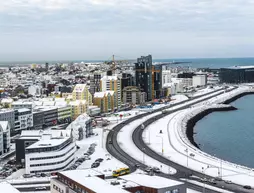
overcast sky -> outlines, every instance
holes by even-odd
[[[0,0],[0,61],[9,61],[58,60],[83,60],[98,59],[107,60],[113,54],[126,59],[136,58],[142,55],[152,54],[154,58],[179,58],[202,57],[235,57],[254,56],[254,0]]]

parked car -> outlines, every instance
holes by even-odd
[[[251,189],[251,186],[247,185],[246,185],[242,187],[246,189]]]
[[[160,173],[161,172],[159,168],[157,167],[153,167],[153,171],[156,173]]]
[[[99,158],[94,161],[96,162],[102,162],[104,160],[101,158]]]
[[[92,164],[91,167],[92,168],[96,168],[100,166],[100,163],[96,162]]]

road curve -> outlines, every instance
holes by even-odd
[[[125,152],[123,151],[117,142],[117,135],[125,125],[131,123],[131,122],[140,119],[152,113],[144,113],[131,118],[117,125],[109,132],[107,136],[106,147],[107,151],[113,156],[120,161],[126,164],[131,170],[133,173],[136,169],[136,165],[138,164],[140,168],[141,169],[145,169],[147,166],[130,156]],[[174,179],[178,179],[179,181],[179,177],[187,176],[192,172],[187,172],[187,173],[179,171],[180,172],[177,172],[176,176],[170,176],[166,174],[159,174],[162,175],[168,178]],[[223,91],[225,89],[220,89],[215,91],[196,97],[192,97],[194,98],[184,101],[186,102],[194,100],[198,98],[201,98],[205,96],[210,95],[219,91]],[[180,104],[179,102],[178,104],[174,104],[169,107],[168,106],[157,109],[152,112],[153,113],[159,112],[165,109],[172,108],[172,107]],[[195,190],[202,191],[202,187],[188,183],[184,182],[191,188],[195,187]],[[197,103],[207,100],[210,98],[217,96],[223,93],[224,92],[220,92],[220,93],[204,99],[205,100],[199,100]],[[152,118],[146,121],[147,126],[149,122],[149,125],[157,119]],[[208,190],[216,193],[217,191],[212,190]],[[137,130],[141,130],[139,125]],[[194,104],[196,103],[192,103],[192,105]],[[235,89],[234,87],[232,90]],[[157,160],[157,155],[156,158]]]

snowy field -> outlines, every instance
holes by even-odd
[[[206,108],[210,108],[212,104],[226,100],[235,95],[248,90],[247,86],[231,92],[222,94],[220,96],[200,104],[188,109],[177,112],[173,114],[167,116],[153,123],[152,125],[148,126],[143,134],[143,140],[148,144],[150,143],[149,147],[161,154],[162,144],[162,138],[163,138],[164,157],[165,157],[182,165],[214,177],[221,177],[221,175],[224,180],[228,180],[238,184],[245,185],[252,185],[254,180],[254,173],[252,169],[234,164],[214,157],[203,152],[191,145],[187,139],[184,129],[186,125],[187,119],[202,111]],[[160,134],[160,130],[162,130],[162,134]],[[161,137],[155,137],[160,135]]]

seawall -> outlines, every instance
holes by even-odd
[[[198,144],[195,142],[194,137],[194,127],[197,122],[209,114],[216,111],[227,111],[236,110],[238,109],[232,106],[227,106],[229,107],[212,108],[207,109],[201,112],[194,116],[190,119],[187,122],[186,131],[186,135],[188,139],[191,143],[193,145],[198,148],[199,148]]]

